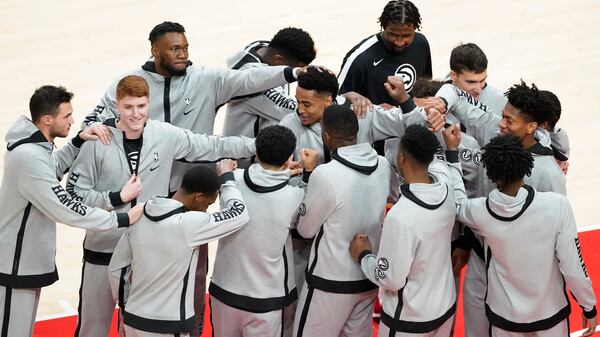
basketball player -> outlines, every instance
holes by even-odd
[[[112,294],[122,309],[125,335],[129,337],[188,336],[190,331],[194,328],[195,316],[193,295],[194,281],[193,277],[198,257],[198,246],[220,238],[241,228],[248,220],[248,211],[243,198],[231,172],[235,167],[235,160],[222,160],[217,166],[220,177],[211,169],[205,166],[198,166],[191,169],[185,175],[180,188],[172,198],[153,197],[146,203],[143,217],[137,230],[126,231],[118,243],[109,266]],[[213,213],[206,213],[208,206],[216,201],[220,185],[221,210]]]
[[[243,137],[224,137],[195,134],[167,123],[149,119],[149,88],[145,79],[136,75],[128,75],[120,80],[116,89],[118,119],[108,119],[105,123],[111,135],[109,145],[91,143],[84,144],[73,166],[68,182],[68,189],[76,199],[104,209],[126,209],[140,202],[144,202],[155,196],[166,196],[169,191],[169,182],[173,160],[182,159],[189,161],[213,161],[225,158],[250,157],[254,152],[254,140]],[[115,305],[111,295],[107,272],[107,268],[113,251],[124,230],[114,230],[104,233],[87,232],[84,242],[84,253],[76,335],[105,337],[108,335]],[[126,199],[121,198],[121,188],[128,180],[141,185],[141,193]]]
[[[532,173],[535,162],[531,152],[524,149],[521,140],[511,135],[503,135],[493,138],[484,148],[482,159],[488,177],[497,184],[498,188],[493,190],[487,198],[467,199],[463,189],[459,188],[457,193],[458,211],[457,218],[484,238],[487,282],[485,302],[485,313],[491,325],[490,336],[568,336],[570,306],[566,291],[568,287],[583,309],[582,323],[588,328],[582,336],[592,336],[596,328],[596,298],[581,255],[574,216],[566,196],[551,192],[541,192],[524,183],[524,177]],[[449,147],[455,147],[461,140],[454,139]],[[461,185],[460,179],[456,179],[457,183]]]
[[[243,170],[234,171],[236,181],[241,190],[250,215],[250,222],[237,232],[219,240],[209,292],[211,296],[211,320],[214,337],[269,337],[291,336],[294,306],[289,306],[297,301],[297,292],[294,276],[292,245],[290,231],[295,224],[295,215],[304,195],[304,189],[289,184],[290,176],[289,164],[296,146],[295,137],[290,130],[282,126],[268,126],[260,131],[256,139],[256,149],[258,162]]]
[[[430,336],[448,337],[451,331],[456,305],[455,285],[450,258],[450,240],[455,220],[455,206],[453,178],[445,162],[433,159],[440,145],[435,135],[423,126],[413,125],[408,127],[400,142],[397,158],[397,166],[404,180],[401,190],[401,197],[386,216],[379,245],[377,239],[361,232],[355,236],[350,245],[350,255],[359,264],[362,271],[367,278],[385,290],[382,300],[383,311],[378,336]],[[457,162],[458,152],[456,150],[446,156],[453,162]],[[450,169],[460,171],[460,166]],[[374,253],[372,247],[379,248]]]
[[[141,204],[125,213],[109,212],[89,206],[69,196],[59,183],[63,175],[70,167],[85,140],[97,139],[94,133],[98,128],[91,128],[81,132],[58,151],[54,152],[54,139],[66,137],[73,123],[71,99],[73,95],[64,88],[47,85],[36,89],[29,102],[31,119],[21,115],[6,133],[7,152],[4,158],[4,173],[0,190],[0,254],[0,312],[2,316],[0,335],[4,337],[27,337],[32,336],[41,289],[59,280],[55,263],[56,247],[56,222],[96,231],[105,231],[127,226],[137,221],[142,213]]]
[[[285,116],[296,111],[297,105],[295,99],[289,95],[289,88],[286,84],[279,87],[272,88],[255,95],[231,101],[227,105],[222,134],[226,136],[239,136],[256,137],[258,131],[267,126],[276,124]],[[277,32],[270,41],[255,41],[229,58],[226,62],[231,69],[241,70],[280,65],[303,67],[311,63],[316,56],[316,51],[312,37],[305,31],[298,28],[288,27]],[[241,167],[239,161],[237,167]]]
[[[358,143],[359,124],[355,113],[347,106],[331,105],[325,109],[321,122],[323,142],[331,152],[331,162],[317,166],[310,174],[306,195],[299,209],[298,233],[305,238],[314,238],[306,271],[306,279],[301,292],[294,324],[294,337],[309,336],[370,336],[372,332],[372,309],[377,293],[377,286],[369,281],[347,253],[348,243],[356,233],[367,233],[378,244],[387,196],[397,197],[398,180],[386,159],[377,155],[368,143]]]

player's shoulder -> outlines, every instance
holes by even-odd
[[[429,46],[428,40],[424,34],[419,32],[416,32],[415,35],[413,42],[413,43],[426,45]]]
[[[370,59],[370,55],[371,56],[377,53],[377,49],[382,47],[381,42],[378,37],[378,34],[374,34],[369,36],[362,40],[346,53],[345,60],[348,60],[349,58],[353,58],[354,62],[361,61],[364,59]]]
[[[298,116],[294,113],[290,113],[283,117],[279,123],[279,125],[284,126],[290,129],[295,132],[302,126],[301,122]]]

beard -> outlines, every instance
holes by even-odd
[[[185,68],[181,69],[177,69],[172,66],[164,61],[164,59],[161,59],[159,63],[160,63],[160,66],[164,69],[172,76],[183,76],[186,74],[187,66]]]

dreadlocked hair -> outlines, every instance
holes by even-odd
[[[405,0],[392,0],[385,6],[381,15],[378,21],[380,24],[382,29],[385,29],[389,23],[412,24],[416,30],[419,30],[421,25],[421,17],[417,8],[411,1]]]
[[[483,166],[486,170],[487,177],[492,181],[496,183],[498,182],[509,183],[515,182],[531,174],[534,163],[533,158],[530,152],[524,149],[518,138],[511,135],[501,135],[493,138],[483,148],[482,160]]]
[[[165,21],[155,26],[152,30],[149,35],[149,40],[152,46],[161,36],[171,32],[180,33],[185,33],[185,29],[181,24],[169,21]]]
[[[539,91],[536,85],[532,83],[530,88],[522,79],[520,83],[513,85],[505,94],[510,104],[515,108],[519,109],[520,113],[526,115],[523,118],[530,122],[536,122],[540,125],[549,120],[550,115],[543,105],[540,102],[540,98]]]

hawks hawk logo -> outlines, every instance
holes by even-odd
[[[386,277],[386,272],[389,268],[389,261],[385,258],[381,257],[377,262],[377,266],[375,269],[374,275],[377,280],[382,279]]]
[[[464,149],[460,151],[460,157],[462,161],[466,162],[470,162],[473,158],[473,152],[468,149]]]
[[[476,153],[473,157],[473,162],[478,165],[480,165],[481,161],[481,153]]]
[[[185,100],[184,100],[186,104],[186,105],[190,105],[191,101],[192,100],[188,97],[189,98],[185,98]]]
[[[410,92],[412,89],[415,83],[417,76],[415,68],[410,64],[406,63],[399,66],[396,70],[394,75],[402,78],[405,88],[406,92]]]
[[[300,216],[304,216],[306,213],[306,205],[303,203],[301,203],[299,207],[299,208],[298,212]]]

